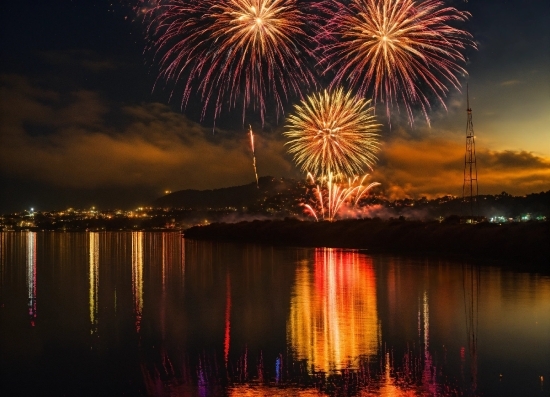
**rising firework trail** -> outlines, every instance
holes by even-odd
[[[307,30],[315,19],[301,11],[294,0],[168,0],[163,2],[154,2],[143,12],[150,47],[160,67],[160,77],[174,85],[173,94],[177,83],[183,84],[182,107],[185,107],[192,95],[199,94],[203,103],[202,118],[208,112],[213,111],[215,119],[223,109],[242,107],[243,123],[246,109],[259,110],[262,123],[265,118],[268,97],[273,103],[278,116],[283,112],[283,104],[292,96],[301,96],[302,89],[316,85],[315,76],[308,61],[313,55],[313,40]]]
[[[333,86],[345,85],[356,90],[362,97],[368,94],[376,101],[385,103],[388,120],[391,108],[403,106],[412,124],[413,120],[413,106],[419,106],[429,123],[427,112],[431,106],[429,97],[434,97],[445,107],[444,98],[449,90],[448,85],[459,88],[460,84],[457,77],[467,73],[461,65],[466,64],[463,53],[467,46],[476,47],[469,32],[452,27],[450,23],[467,21],[470,14],[445,5],[441,0],[353,0],[344,3],[340,0],[329,0],[329,6],[324,8],[332,15],[318,40],[323,42],[322,61],[326,72],[334,72]]]
[[[374,108],[370,106],[370,101],[354,96],[340,88],[332,91],[326,90],[320,93],[311,95],[295,106],[295,112],[287,118],[286,130],[283,134],[288,138],[288,152],[293,155],[296,163],[305,173],[310,172],[316,176],[326,177],[330,174],[345,178],[355,175],[364,173],[365,168],[371,168],[377,159],[375,155],[379,148],[378,135],[379,124],[377,124],[374,115]]]
[[[253,166],[255,176],[257,184],[257,188],[259,188],[259,182],[257,170],[256,166],[255,149],[254,140],[254,136],[253,131],[251,125],[249,125],[249,133],[251,148],[252,152]]]

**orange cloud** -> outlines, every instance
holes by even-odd
[[[36,87],[23,77],[12,75],[0,77],[0,170],[6,176],[36,181],[54,186],[83,189],[113,187],[147,187],[157,191],[185,189],[207,189],[249,183],[254,179],[249,143],[245,128],[240,133],[218,130],[215,134],[164,105],[156,103],[120,107],[107,101],[95,92],[81,90],[66,94]],[[377,190],[392,198],[452,195],[462,196],[465,143],[461,135],[431,131],[415,131],[414,138],[402,131],[394,131],[384,143],[371,179],[382,184]],[[477,146],[479,194],[495,194],[504,191],[517,195],[550,190],[550,159],[525,151],[494,151]],[[281,133],[257,133],[255,143],[259,175],[288,176],[300,175],[286,153]]]
[[[380,162],[373,173],[372,180],[382,183],[381,189],[388,195],[395,198],[408,197],[433,197],[449,194],[461,196],[464,179],[464,165],[465,143],[460,137],[432,134],[421,140],[398,138],[386,143],[380,156]],[[492,151],[479,147],[476,154],[477,160],[479,194],[496,194],[505,191],[512,194],[519,195],[535,192],[545,191],[550,188],[550,159],[523,151]]]
[[[73,68],[84,68],[90,71],[98,73],[99,72],[116,69],[118,65],[112,61],[104,59],[101,55],[90,50],[82,49],[74,49],[76,50],[64,51],[55,51],[53,50],[40,52],[40,55],[43,60],[52,65],[59,66],[65,66]]]
[[[234,135],[220,130],[216,135],[165,106],[157,103],[115,109],[116,122],[108,122],[107,105],[96,93],[80,91],[61,98],[32,87],[23,79],[3,78],[0,128],[4,131],[0,153],[0,166],[4,173],[64,187],[87,188],[110,186],[142,186],[203,189],[251,182],[254,177],[246,132]],[[268,136],[257,136],[256,149],[259,170],[262,175],[279,175],[291,172],[291,164],[285,159],[283,142]],[[117,130],[112,126],[125,119],[124,126]]]

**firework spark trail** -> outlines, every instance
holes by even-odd
[[[384,102],[388,119],[390,119],[390,108],[397,107],[401,103],[405,109],[411,125],[413,121],[413,106],[419,106],[429,124],[428,111],[431,107],[429,96],[434,95],[445,108],[444,98],[448,93],[447,83],[458,89],[460,85],[457,76],[468,74],[460,64],[465,64],[464,50],[469,46],[476,48],[470,33],[448,25],[453,22],[466,22],[470,14],[445,5],[441,0],[352,0],[348,5],[338,0],[328,0],[323,6],[323,12],[329,12],[330,20],[317,38],[322,44],[322,61],[325,72],[335,71],[332,87],[346,84],[363,96],[371,92],[374,100]]]
[[[326,219],[332,221],[336,218],[342,207],[346,203],[350,203],[352,207],[356,207],[360,199],[364,197],[371,188],[381,184],[375,181],[365,186],[365,181],[369,174],[366,174],[361,178],[356,177],[348,179],[348,186],[342,183],[338,183],[337,178],[330,172],[327,177],[316,182],[312,174],[308,173],[308,178],[312,184],[316,186],[317,205],[320,210],[320,215],[321,219]],[[317,222],[319,217],[317,213],[311,205],[307,204],[303,206],[315,217]],[[323,196],[323,190],[325,193]]]
[[[357,187],[356,195],[353,204],[354,208],[358,204],[359,200],[372,188],[376,186],[378,186],[381,184],[378,182],[373,182],[365,186],[364,183],[366,179],[368,176],[368,174],[365,174],[360,181]]]
[[[313,208],[308,204],[305,204],[304,206],[315,218],[317,222],[319,220],[317,216],[317,214]]]
[[[259,182],[257,170],[256,166],[255,147],[254,142],[254,138],[253,131],[251,125],[249,125],[249,133],[251,146],[253,162],[253,167],[256,180],[257,184],[257,188],[259,189]]]
[[[353,192],[349,189],[345,188],[334,181],[332,173],[329,173],[328,178],[327,184],[328,192],[328,203],[327,207],[328,213],[328,220],[333,221],[340,208],[344,202],[349,196]]]
[[[144,12],[144,19],[151,49],[160,66],[160,77],[175,84],[183,82],[182,108],[186,106],[192,95],[197,92],[203,100],[202,118],[213,108],[215,120],[224,107],[233,108],[242,106],[243,124],[246,108],[258,109],[263,124],[265,118],[267,97],[274,99],[277,115],[282,114],[284,102],[291,96],[297,95],[301,97],[302,90],[316,85],[316,78],[307,60],[314,57],[312,36],[306,32],[306,20],[308,26],[315,26],[315,19],[301,11],[294,0],[168,0],[154,4]]]
[[[304,171],[319,176],[337,175],[346,177],[351,175],[362,174],[366,167],[371,168],[377,159],[375,155],[379,148],[377,132],[380,126],[375,120],[373,107],[370,107],[370,101],[354,96],[340,88],[332,91],[326,90],[320,93],[311,95],[295,106],[295,113],[289,116],[287,120],[286,131],[282,134],[291,139],[285,144],[289,146],[288,152],[293,155],[296,163]]]
[[[318,204],[321,210],[321,216],[324,220],[325,213],[324,208],[324,203],[322,191],[320,185],[315,181],[315,177],[309,172],[308,171],[307,178],[310,180],[311,184],[316,185],[316,191],[318,202]],[[305,206],[308,207],[315,217],[317,221],[318,219],[316,213],[311,206],[307,205]]]

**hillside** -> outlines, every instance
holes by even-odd
[[[296,180],[281,178],[276,178],[269,176],[259,177],[259,189],[255,182],[245,185],[222,188],[210,190],[194,190],[190,189],[178,191],[164,196],[157,199],[153,202],[153,207],[174,208],[181,208],[198,210],[219,209],[232,207],[238,209],[253,206],[259,202],[295,188],[299,184]]]
[[[156,199],[151,205],[156,208],[166,208],[194,211],[232,211],[236,213],[258,214],[281,219],[287,217],[306,217],[303,204],[309,204],[313,207],[317,207],[315,188],[304,181],[267,176],[260,178],[259,189],[254,182],[246,185],[209,190],[181,190]],[[459,197],[447,196],[431,199],[411,199],[389,200],[378,194],[376,187],[371,193],[359,202],[360,211],[348,211],[348,215],[341,214],[341,218],[365,217],[386,219],[402,217],[409,219],[429,220],[445,218],[452,215],[470,215],[470,206]],[[524,196],[513,196],[505,192],[495,195],[479,195],[477,204],[474,208],[474,214],[501,222],[505,221],[550,218],[550,191],[535,193]]]

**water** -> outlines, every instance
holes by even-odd
[[[550,392],[550,276],[511,272],[492,267],[448,260],[384,256],[349,250],[280,248],[183,240],[178,233],[8,233],[0,233],[0,395],[52,395],[97,396],[136,395],[171,396],[352,396],[548,396]]]

